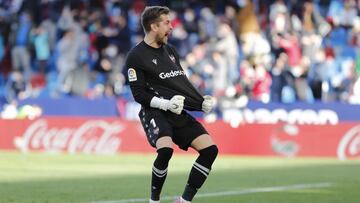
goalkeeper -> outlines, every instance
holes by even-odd
[[[185,151],[190,147],[197,151],[199,155],[192,167],[183,194],[174,202],[191,202],[200,187],[202,186],[210,172],[212,165],[218,153],[218,149],[202,125],[184,110],[210,112],[213,106],[213,100],[211,96],[202,96],[193,86],[187,78],[180,64],[178,55],[175,49],[167,43],[170,34],[173,29],[169,17],[169,10],[167,7],[154,6],[150,7],[146,7],[141,16],[141,23],[145,33],[144,39],[129,52],[126,59],[127,77],[133,96],[136,102],[140,103],[142,107],[139,113],[140,119],[150,145],[157,149],[157,156],[152,167],[151,192],[150,203],[155,203],[160,202],[160,194],[167,175],[168,164],[173,154],[173,142]]]

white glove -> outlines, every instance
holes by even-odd
[[[180,113],[181,115],[182,109],[183,111],[185,97],[178,95],[176,95],[171,98],[171,99],[167,104],[167,109],[174,113],[179,115]]]
[[[204,97],[203,95],[204,100],[202,104],[202,111],[206,113],[209,113],[212,109],[214,105],[213,97],[209,95],[205,95]]]
[[[158,98],[159,97],[153,97],[150,103],[151,108],[152,107],[161,109],[165,111],[169,110],[174,113],[179,115],[182,111],[183,110],[185,97],[184,97],[180,95],[174,95],[170,100]]]

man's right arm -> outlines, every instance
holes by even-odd
[[[127,80],[133,95],[135,101],[144,106],[145,106],[149,107],[150,105],[151,100],[155,95],[146,91],[145,71],[144,71],[142,66],[139,62],[140,58],[138,57],[133,53],[129,53],[126,60],[127,76]]]

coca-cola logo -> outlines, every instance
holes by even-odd
[[[89,120],[74,128],[62,127],[50,127],[46,119],[40,119],[35,121],[27,128],[22,136],[14,138],[15,145],[20,151],[25,152],[32,150],[43,150],[49,152],[55,152],[82,153],[105,154],[114,154],[120,150],[121,140],[119,133],[123,131],[125,127],[118,122],[114,122],[110,123],[103,120]]]
[[[337,155],[340,160],[345,160],[350,157],[353,157],[360,156],[360,125],[359,125],[352,128],[347,132],[345,134],[340,141],[338,147],[337,151]]]
[[[289,124],[285,124],[277,128],[275,128],[271,136],[271,147],[274,153],[289,157],[295,157],[298,153],[300,150],[300,146],[293,138],[299,135],[299,129],[300,128],[295,125]]]

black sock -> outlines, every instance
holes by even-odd
[[[218,151],[218,149],[216,145],[212,145],[212,146],[206,148],[199,151],[200,155],[199,156],[195,162],[190,172],[187,184],[183,193],[182,197],[183,199],[188,201],[192,201],[198,190],[203,184],[208,176],[211,169],[211,167],[217,155]]]
[[[172,148],[165,147],[157,150],[158,155],[154,162],[152,170],[151,192],[151,199],[155,201],[159,200],[160,198],[160,194],[167,175],[167,169],[169,161],[172,156],[173,152]]]

